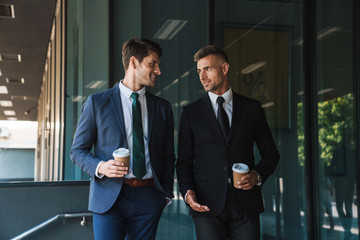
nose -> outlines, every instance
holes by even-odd
[[[206,72],[205,71],[201,71],[199,74],[200,80],[206,79],[207,77]]]
[[[156,66],[155,71],[156,75],[161,75],[161,71],[159,66]]]

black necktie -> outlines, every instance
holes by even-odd
[[[221,129],[225,137],[226,138],[228,134],[229,130],[229,121],[226,113],[223,107],[224,99],[224,98],[220,96],[220,97],[217,98],[218,109],[217,112],[217,116],[219,123]]]
[[[131,98],[133,99],[132,105],[133,125],[132,133],[133,143],[133,153],[132,151],[133,157],[133,173],[138,179],[142,179],[145,174],[146,174],[145,161],[143,132],[142,123],[141,108],[140,104],[138,100],[139,94],[135,92],[131,94]]]

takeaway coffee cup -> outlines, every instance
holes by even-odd
[[[129,167],[129,165],[130,151],[128,149],[124,148],[120,148],[116,150],[113,153],[114,160],[118,161],[123,162],[125,167]]]
[[[249,172],[249,168],[246,164],[240,163],[234,163],[232,167],[233,175],[233,184],[235,188],[240,188],[237,184],[238,180],[239,182],[241,178]]]

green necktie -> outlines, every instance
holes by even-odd
[[[133,143],[132,151],[133,155],[133,173],[136,177],[138,179],[142,179],[143,177],[146,173],[145,162],[143,133],[142,122],[141,108],[140,104],[138,100],[139,94],[135,92],[131,94],[131,98],[133,99],[132,105],[133,125],[132,131]]]

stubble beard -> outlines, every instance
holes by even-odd
[[[156,79],[152,79],[151,74],[148,76],[144,76],[142,75],[138,76],[139,81],[140,85],[147,87],[151,87],[151,88],[155,87],[156,83]]]
[[[212,92],[216,90],[216,88],[210,81],[210,84],[206,85],[208,86],[203,85],[205,91],[208,92]]]
[[[155,87],[156,83],[156,78],[154,79],[150,76],[148,80],[146,81],[146,85],[144,86],[151,87]]]

